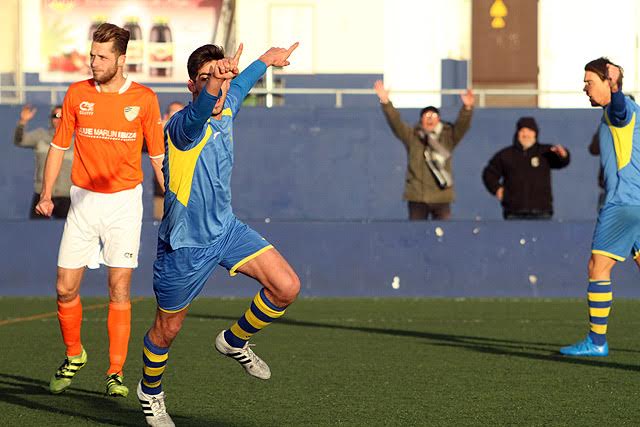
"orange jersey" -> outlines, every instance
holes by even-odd
[[[90,79],[72,84],[65,95],[62,110],[62,120],[52,142],[53,147],[65,150],[69,148],[75,131],[74,156],[71,178],[74,185],[92,191],[104,193],[112,193],[133,188],[143,181],[141,158],[143,139],[146,141],[150,158],[162,157],[164,153],[163,131],[157,97],[152,90],[128,79],[118,93],[106,93],[100,91],[100,86]]]

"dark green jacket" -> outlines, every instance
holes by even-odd
[[[425,145],[417,135],[420,124],[413,127],[403,121],[398,111],[390,101],[386,104],[381,104],[385,116],[394,135],[402,142],[406,149],[408,161],[403,198],[408,201],[430,203],[451,203],[455,197],[454,186],[444,189],[439,188],[433,175],[426,164],[424,155]],[[473,109],[467,110],[463,105],[454,124],[442,121],[443,127],[439,141],[450,153],[457,146],[470,127]],[[445,167],[450,174],[452,169],[451,156],[447,161]]]
[[[39,128],[25,133],[25,126],[18,123],[15,129],[14,136],[14,144],[19,147],[28,148],[33,149],[35,162],[34,171],[34,193],[41,194],[44,168],[50,144],[56,131],[52,128],[47,129]],[[60,172],[52,191],[52,197],[70,197],[71,177],[71,173],[73,158],[73,145],[65,151],[63,161]]]

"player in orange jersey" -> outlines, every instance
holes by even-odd
[[[132,270],[137,267],[142,214],[142,180],[141,157],[143,137],[146,141],[155,175],[163,189],[162,163],[164,156],[164,144],[159,105],[154,92],[123,75],[129,32],[115,25],[106,23],[99,26],[93,35],[90,56],[93,78],[72,84],[67,91],[63,104],[62,121],[51,144],[45,166],[42,190],[35,212],[49,217],[53,211],[52,189],[60,170],[63,157],[75,132],[74,157],[72,169],[71,205],[60,244],[56,284],[59,321],[67,357],[50,381],[50,392],[57,394],[68,388],[75,373],[86,364],[87,354],[81,343],[82,308],[79,295],[81,280],[86,267],[97,268],[101,262],[108,266],[109,304],[108,324],[110,365],[107,371],[106,392],[112,396],[126,396],[129,390],[123,383],[123,367],[127,353],[130,330],[130,285]]]

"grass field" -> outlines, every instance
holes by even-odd
[[[586,332],[586,302],[581,300],[401,299],[319,299],[302,299],[289,309],[285,318],[254,337],[255,351],[271,365],[272,377],[268,382],[249,377],[235,361],[221,356],[212,348],[213,337],[229,325],[247,308],[248,299],[199,299],[193,304],[183,329],[172,349],[164,381],[168,410],[178,426],[425,425],[429,426],[560,425],[591,426],[638,425],[640,418],[640,300],[615,300],[609,335],[611,356],[597,359],[559,357],[557,347],[581,339]],[[82,341],[89,354],[89,363],[76,377],[71,388],[57,397],[47,392],[49,378],[63,359],[63,348],[54,311],[56,302],[49,298],[0,298],[0,426],[24,426],[145,425],[134,391],[141,368],[141,340],[155,313],[153,299],[138,300],[133,306],[132,334],[125,379],[132,392],[126,400],[103,397],[103,377],[107,362],[106,311],[103,299],[83,299],[85,310]]]

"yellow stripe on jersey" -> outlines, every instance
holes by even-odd
[[[601,293],[597,293],[589,292],[588,295],[588,301],[595,302],[607,302],[612,301],[612,292]]]
[[[145,347],[144,346],[143,351],[146,357],[152,362],[157,363],[166,361],[168,358],[168,353],[162,355],[158,355],[151,352]]]
[[[232,117],[233,116],[232,111],[230,108],[225,108],[222,112],[222,116],[228,116]]]
[[[604,117],[612,134],[616,156],[618,171],[630,163],[633,144],[633,137],[636,118],[636,113],[634,112],[630,121],[625,127],[616,127],[611,124],[607,113],[605,109]]]
[[[188,150],[184,151],[177,149],[168,135],[169,161],[169,190],[176,194],[177,200],[186,207],[189,201],[195,167],[201,152],[212,133],[211,127],[207,125],[207,129],[204,136],[196,146]]]

